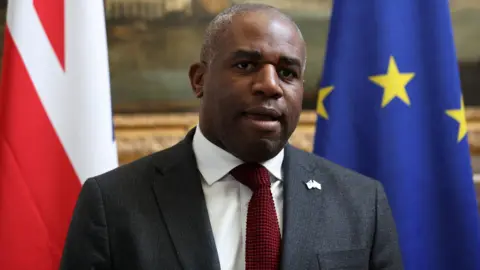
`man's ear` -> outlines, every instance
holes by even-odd
[[[204,76],[206,71],[206,65],[203,62],[192,64],[189,70],[189,76],[192,89],[194,92],[197,98],[201,98],[203,95]]]

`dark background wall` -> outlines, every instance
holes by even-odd
[[[466,62],[460,62],[460,66],[462,86],[464,96],[465,106],[480,106],[480,58],[476,61]]]

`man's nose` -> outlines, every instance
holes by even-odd
[[[276,68],[272,65],[265,65],[260,68],[256,74],[254,82],[252,88],[254,95],[263,95],[272,98],[279,98],[283,96],[283,92],[281,88],[279,83],[280,83]]]

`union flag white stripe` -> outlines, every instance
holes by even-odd
[[[106,35],[103,1],[90,0],[16,0],[8,2],[7,25],[5,32],[3,62],[0,93],[0,269],[57,269],[73,208],[82,183],[90,177],[117,167],[117,154],[113,135]]]
[[[73,0],[65,1],[66,14],[65,18],[66,31],[65,62],[66,66],[65,73],[48,39],[33,5],[33,0],[16,0],[10,4],[7,16],[7,24],[10,28],[13,39],[20,53],[44,107],[81,181],[116,166],[116,149],[113,138],[110,92],[105,24],[102,1],[90,0],[77,1]]]

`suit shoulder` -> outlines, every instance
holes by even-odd
[[[118,167],[109,171],[91,178],[88,180],[95,179],[101,187],[108,187],[132,184],[138,184],[142,182],[149,182],[151,181],[156,169],[156,164],[167,164],[175,159],[175,152],[178,152],[176,145],[140,158],[136,160]]]

